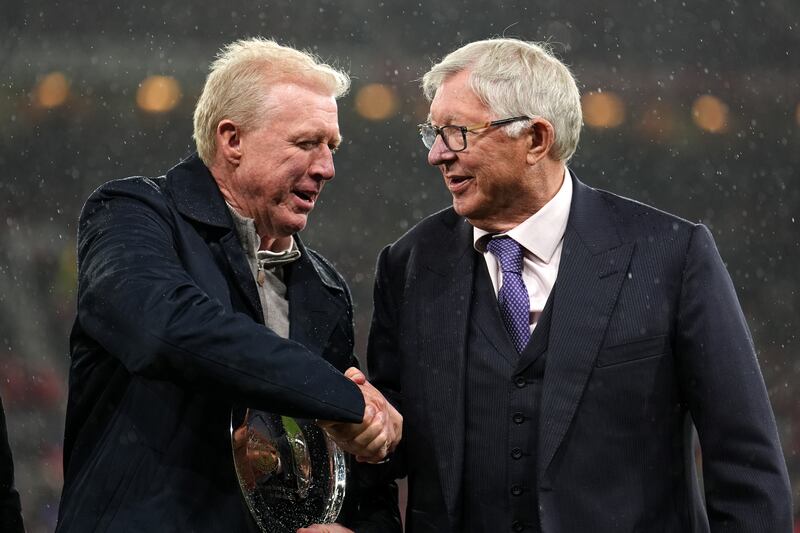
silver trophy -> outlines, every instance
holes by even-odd
[[[264,533],[294,533],[296,529],[316,523],[330,523],[336,521],[344,500],[347,468],[343,451],[311,420],[288,417],[250,409],[238,415],[235,409],[232,416],[231,433],[234,462],[238,479],[246,502],[256,523]]]

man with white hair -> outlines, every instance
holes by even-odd
[[[333,154],[340,143],[336,100],[349,89],[349,77],[310,55],[262,38],[233,42],[216,57],[195,110],[194,137],[199,151],[158,178],[135,177],[106,183],[92,194],[81,213],[78,238],[78,312],[71,338],[70,388],[64,447],[64,484],[57,531],[184,532],[254,531],[256,527],[240,493],[231,446],[231,411],[236,406],[320,421],[333,438],[362,461],[381,462],[400,439],[401,417],[354,367],[352,305],[345,281],[323,257],[304,246],[298,237],[325,184],[334,177]],[[358,515],[342,516],[361,531],[391,531],[400,526],[397,514],[389,504],[381,512],[371,513],[367,502],[355,502]],[[371,502],[393,497],[388,485],[369,487]],[[348,531],[339,524],[326,526],[332,531]]]
[[[453,206],[427,218],[380,254],[377,265],[374,314],[368,352],[370,377],[403,414],[405,427],[398,451],[390,460],[398,477],[408,475],[407,530],[419,533],[526,531],[549,533],[602,532],[788,532],[792,529],[790,488],[775,423],[750,336],[732,284],[707,227],[583,184],[566,165],[576,148],[582,123],[580,95],[571,72],[542,45],[508,38],[469,43],[448,55],[423,77],[423,88],[430,102],[429,121],[419,126],[430,164],[440,169]],[[693,424],[702,449],[702,490],[695,468],[692,440]]]

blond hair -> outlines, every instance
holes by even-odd
[[[449,54],[424,75],[422,85],[426,97],[431,101],[440,85],[449,77],[467,69],[471,70],[469,78],[470,86],[476,95],[498,119],[524,115],[541,117],[553,124],[556,138],[551,153],[556,160],[568,161],[577,148],[582,122],[580,95],[576,82],[568,67],[555,57],[547,44],[530,42],[507,38],[497,38],[470,43]],[[526,122],[504,126],[509,136],[517,136],[526,126]]]
[[[194,111],[194,138],[200,158],[210,167],[216,152],[216,129],[221,120],[230,119],[245,131],[254,129],[264,118],[268,92],[264,89],[273,83],[288,82],[311,86],[328,92],[337,99],[346,94],[350,85],[350,79],[347,73],[322,62],[310,53],[283,46],[273,40],[258,37],[233,42],[224,47],[215,58]]]

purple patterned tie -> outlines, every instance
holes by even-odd
[[[530,305],[529,296],[521,276],[523,261],[522,249],[519,243],[508,237],[497,237],[490,240],[486,249],[498,259],[503,273],[503,281],[498,293],[498,301],[505,326],[518,352],[522,352],[527,344],[530,336]]]

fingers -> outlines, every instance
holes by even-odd
[[[358,368],[354,367],[350,367],[344,373],[345,377],[350,379],[358,385],[362,385],[366,383],[366,376]]]
[[[362,372],[355,367],[349,367],[345,373],[346,377],[358,385],[364,397],[365,405],[364,415],[361,423],[355,424],[326,421],[317,421],[318,425],[345,451],[355,456],[357,461],[374,463],[381,462],[394,451],[402,436],[402,416],[366,378]]]

